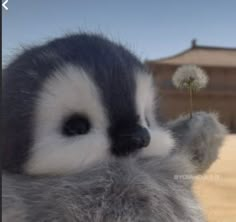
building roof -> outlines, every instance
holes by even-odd
[[[232,67],[236,67],[236,48],[230,48],[216,47],[204,46],[196,45],[196,40],[192,41],[192,47],[182,52],[172,56],[155,60],[149,61],[147,62],[149,63],[160,64],[181,65],[188,64],[193,64],[203,66],[215,66]]]

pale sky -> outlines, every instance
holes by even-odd
[[[48,39],[59,36],[67,32],[72,32],[80,30],[85,31],[101,32],[113,39],[121,42],[134,51],[141,59],[154,59],[172,55],[181,51],[189,47],[190,43],[193,38],[197,39],[198,44],[205,45],[232,47],[236,47],[236,0],[180,0],[182,1],[173,0],[83,0],[9,0],[8,5],[9,11],[3,10],[3,61],[7,61],[17,50],[22,45],[30,45],[45,41]]]

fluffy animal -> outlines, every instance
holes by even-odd
[[[100,36],[81,34],[57,39],[42,46],[31,48],[16,58],[4,71],[3,94],[5,128],[4,161],[4,169],[17,173],[38,174],[64,174],[76,172],[95,162],[114,157],[124,157],[142,151],[146,156],[156,154],[164,156],[173,148],[174,141],[171,134],[157,124],[155,114],[155,93],[151,75],[139,60],[122,46],[114,43]]]
[[[225,127],[219,123],[216,115],[202,112],[194,113],[192,120],[185,116],[166,124],[160,124],[158,120],[158,109],[156,101],[156,92],[151,73],[133,54],[123,47],[99,35],[85,34],[76,34],[51,41],[41,46],[30,48],[17,57],[4,69],[3,86],[3,117],[4,123],[3,168],[2,205],[3,221],[28,222],[32,221],[109,222],[127,221],[138,222],[170,221],[197,222],[204,221],[201,209],[191,190],[192,176],[205,172],[216,159],[226,131]]]

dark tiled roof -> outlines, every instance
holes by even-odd
[[[147,61],[147,63],[158,64],[166,64],[177,65],[192,64],[206,66],[217,66],[232,67],[236,67],[236,48],[222,48],[218,47],[198,46],[194,45],[194,46],[176,55],[164,58],[150,61]]]

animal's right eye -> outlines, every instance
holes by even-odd
[[[91,127],[91,125],[87,117],[80,114],[72,114],[72,115],[66,118],[63,123],[62,130],[62,134],[66,136],[72,136],[83,135],[88,133]]]

